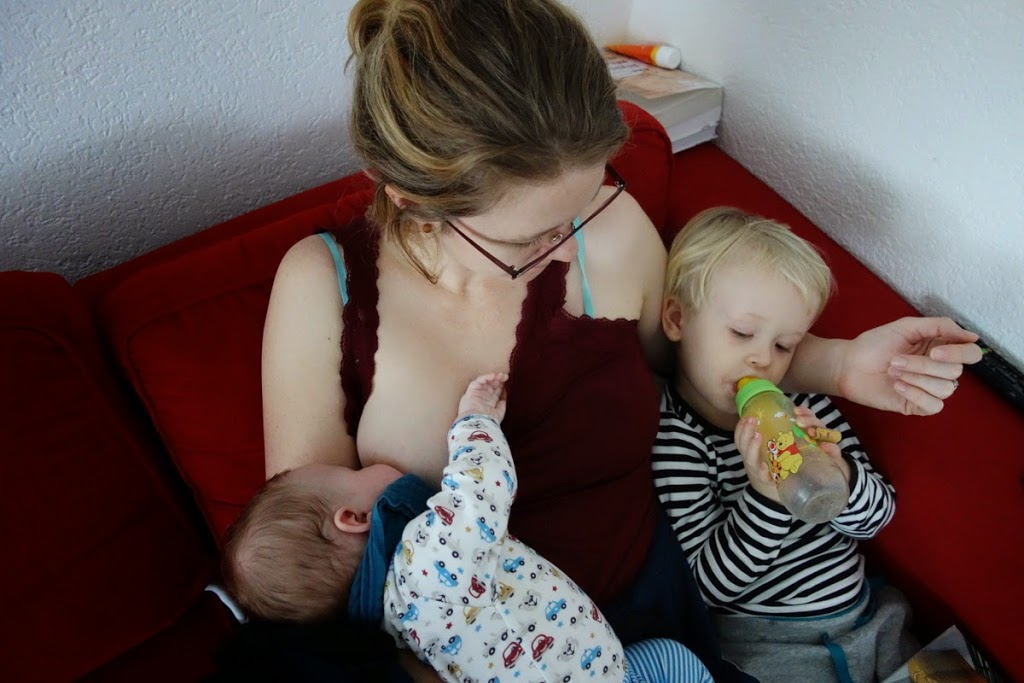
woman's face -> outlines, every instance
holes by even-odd
[[[466,236],[503,263],[518,268],[545,252],[571,229],[573,220],[578,217],[585,219],[601,204],[596,198],[605,177],[604,164],[569,170],[556,180],[534,185],[524,185],[514,188],[487,212],[477,215],[450,219]],[[509,276],[450,228],[444,233],[446,254],[469,270],[505,278]],[[577,255],[576,239],[570,239],[522,276],[525,281],[534,278],[551,260],[570,261]]]

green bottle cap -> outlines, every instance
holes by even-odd
[[[737,383],[737,392],[735,400],[738,413],[742,414],[745,404],[756,395],[768,392],[783,393],[778,387],[768,380],[750,377],[741,378]]]

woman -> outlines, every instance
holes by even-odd
[[[573,577],[601,606],[624,642],[658,636],[677,637],[703,658],[719,681],[734,677],[721,663],[700,597],[691,600],[692,579],[653,496],[648,460],[659,414],[651,370],[667,368],[666,344],[658,324],[666,253],[655,229],[606,163],[627,137],[604,62],[580,21],[552,0],[360,0],[348,20],[356,72],[351,135],[377,186],[365,226],[338,234],[338,256],[332,240],[312,235],[287,252],[275,280],[264,336],[263,383],[267,475],[313,461],[359,466],[382,462],[437,482],[447,454],[444,439],[462,389],[475,375],[509,372],[507,429],[522,483],[510,529]],[[805,340],[789,383],[904,413],[937,413],[965,363],[980,358],[973,336],[948,320],[905,319],[848,341]],[[905,359],[898,382],[890,360]]]

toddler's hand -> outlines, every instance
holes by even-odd
[[[798,426],[806,432],[812,438],[816,438],[816,431],[817,427],[825,428],[823,423],[813,412],[806,408],[797,406],[794,412]],[[841,450],[837,444],[824,441],[818,441],[817,445],[836,465],[840,469],[849,484],[851,475],[849,463],[842,456]]]
[[[499,422],[504,418],[506,406],[505,384],[508,378],[507,373],[491,373],[476,378],[469,385],[465,393],[460,400],[458,409],[460,418],[471,414],[486,415],[492,417]]]
[[[756,427],[758,418],[748,417],[740,420],[737,425],[734,436],[735,442],[742,456],[744,465],[750,484],[758,493],[776,502],[781,504],[777,486],[770,474],[768,466],[761,455],[762,438]]]

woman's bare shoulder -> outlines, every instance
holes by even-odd
[[[309,235],[291,246],[284,256],[278,268],[274,283],[275,289],[283,281],[289,289],[311,286],[318,288],[331,281],[329,276],[333,275],[335,267],[332,257],[323,239],[318,235]]]
[[[354,445],[348,437],[343,417],[344,398],[337,378],[341,361],[342,305],[333,259],[322,239],[314,235],[299,241],[284,256],[275,277],[264,329],[262,372],[267,475],[310,462],[334,462],[351,466],[355,464]]]
[[[624,190],[594,222],[593,230],[588,226],[585,230],[588,269],[592,264],[597,268],[607,265],[610,273],[618,273],[624,278],[636,280],[636,274],[663,268],[666,254],[660,235],[640,205],[628,192]]]

